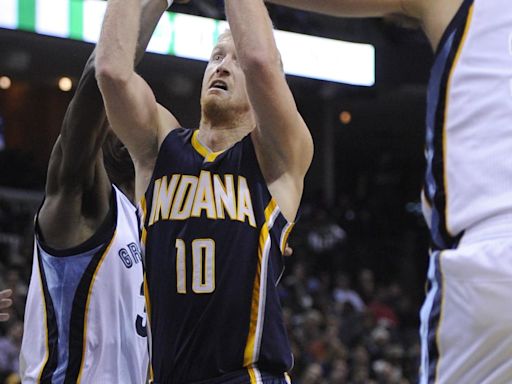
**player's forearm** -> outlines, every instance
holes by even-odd
[[[378,17],[398,13],[402,13],[401,0],[265,0],[267,2],[308,11],[316,12],[339,17]]]
[[[272,66],[279,69],[280,65],[280,60],[279,55],[274,38],[272,25],[265,5],[263,0],[225,0],[226,13],[227,17],[234,41],[239,62],[244,71],[253,73],[260,68]]]
[[[318,0],[314,1],[308,0],[265,0],[266,2],[280,5],[292,8],[304,10],[314,12],[327,14],[334,15],[344,15],[343,11],[347,12],[346,3],[344,7],[344,3],[348,1],[330,0]],[[351,3],[353,2],[350,0],[348,2]]]
[[[141,0],[108,0],[99,40],[97,45],[96,60],[96,76],[101,87],[102,82],[127,82],[134,72],[134,63],[140,22],[141,10]]]

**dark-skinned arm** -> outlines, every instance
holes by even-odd
[[[96,51],[94,51],[87,62],[73,98],[66,112],[59,136],[54,147],[50,158],[46,186],[46,197],[38,218],[39,228],[47,244],[54,248],[68,248],[78,245],[93,235],[109,211],[111,190],[111,184],[104,168],[100,151],[107,132],[106,118],[104,104],[95,76],[95,61]],[[141,15],[141,25],[136,52],[135,63],[140,62],[154,30],[167,5],[166,0],[144,0]]]

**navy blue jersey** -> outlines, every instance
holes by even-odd
[[[259,371],[281,374],[292,368],[293,360],[282,318],[277,286],[283,271],[282,253],[289,233],[293,225],[286,220],[269,192],[259,167],[250,134],[223,152],[212,153],[197,140],[197,131],[180,128],[171,132],[162,143],[151,181],[140,206],[142,215],[142,240],[145,252],[148,311],[150,321],[152,365],[155,383],[184,383],[224,381],[239,376],[247,377],[247,382],[255,382]]]

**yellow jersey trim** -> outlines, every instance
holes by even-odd
[[[143,216],[142,221],[146,221],[145,220],[147,213],[147,206],[146,199],[145,195],[143,195],[139,203],[141,211]]]
[[[256,374],[254,370],[255,369],[251,367],[249,368],[248,369],[248,373],[250,377],[250,384],[257,384],[257,378]]]
[[[201,143],[198,139],[199,130],[195,130],[192,136],[191,143],[194,149],[203,157],[205,162],[213,162],[218,156],[224,152],[224,151],[213,152],[211,151]]]
[[[286,228],[283,237],[282,235],[281,245],[280,243],[281,253],[283,253],[284,254],[288,240],[290,234],[294,227],[294,223],[289,223]]]
[[[265,245],[269,237],[269,223],[271,215],[277,206],[275,199],[271,199],[264,212],[265,217],[265,221],[260,231],[258,251],[258,256],[256,272],[253,285],[253,290],[251,304],[251,312],[249,330],[246,345],[244,352],[244,366],[248,367],[255,362],[255,356],[254,352],[255,346],[257,328],[259,316],[260,292],[260,287],[263,253]]]
[[[150,330],[151,308],[149,293],[149,289],[147,281],[147,276],[145,271],[143,275],[144,294],[146,306],[146,316],[147,326]],[[149,367],[149,378],[150,382],[154,382],[154,374],[152,365],[151,358],[152,351],[149,351],[150,356]],[[148,337],[150,337],[151,333],[149,331],[148,333]],[[148,347],[152,345],[152,343],[148,343]]]
[[[143,196],[140,201],[139,204],[140,210],[142,214],[142,218],[141,216],[140,221],[141,246],[142,246],[145,252],[145,248],[147,236],[147,232],[145,224],[147,213],[147,207],[146,198],[147,197]]]

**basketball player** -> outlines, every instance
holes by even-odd
[[[12,299],[10,298],[12,294],[12,290],[10,289],[6,289],[1,291],[0,292],[0,310],[4,310],[8,308],[12,305]],[[7,321],[9,320],[9,313],[5,312],[0,312],[0,322]]]
[[[221,35],[205,70],[201,95],[202,112],[199,130],[184,129],[170,112],[157,103],[149,85],[134,71],[133,62],[140,0],[109,0],[97,51],[96,74],[105,102],[109,120],[134,159],[136,175],[136,193],[142,213],[142,241],[145,246],[147,294],[151,342],[152,365],[155,383],[284,383],[293,361],[283,321],[276,287],[283,269],[282,252],[296,216],[303,190],[303,180],[312,159],[313,148],[311,136],[298,111],[282,70],[270,20],[262,0],[225,0],[226,12],[231,31]]]
[[[269,0],[274,3],[341,16],[402,16],[421,25],[435,51],[435,57],[428,89],[427,106],[427,168],[423,198],[425,215],[431,230],[432,250],[428,275],[430,288],[421,311],[422,365],[420,383],[510,383],[512,379],[512,311],[509,304],[512,291],[512,160],[512,97],[511,93],[512,65],[512,1],[505,0]]]
[[[149,362],[142,283],[143,277],[136,210],[132,203],[134,184],[133,166],[126,150],[119,146],[112,134],[106,139],[107,134],[104,106],[94,75],[94,53],[89,60],[65,116],[60,135],[53,149],[49,164],[45,198],[36,218],[34,258],[30,287],[27,299],[20,368],[23,383],[145,383]],[[158,21],[168,5],[165,1],[147,1],[144,6],[137,61],[139,61]]]

